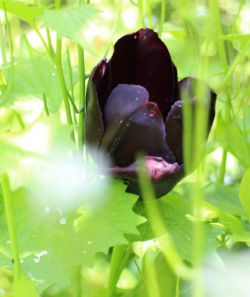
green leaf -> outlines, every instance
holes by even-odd
[[[41,17],[44,27],[49,28],[56,32],[59,37],[66,37],[73,40],[77,42],[81,45],[86,47],[86,40],[84,36],[84,30],[86,26],[90,23],[90,21],[97,17],[100,11],[92,5],[81,4],[80,6],[65,8],[54,10],[49,10],[45,11]]]
[[[163,296],[174,297],[176,296],[177,282],[177,277],[172,270],[163,254],[158,250],[148,250],[146,254],[144,255],[143,260],[143,265],[139,283],[129,294],[124,296],[133,297],[149,297],[153,295],[149,292],[154,292],[154,296],[159,296],[157,297]]]
[[[230,122],[225,121],[223,118],[221,113],[219,113],[217,117],[217,123],[215,129],[215,134],[217,138],[221,145],[233,154],[243,165],[248,166],[250,165],[250,144],[247,138],[247,131],[245,131],[241,130],[239,123],[235,120],[231,120]]]
[[[15,1],[9,0],[0,0],[0,9],[5,10],[10,13],[14,15],[33,26],[34,26],[35,23],[35,19],[40,15],[41,15],[45,8],[40,6],[41,7],[36,6],[28,5],[22,2]]]
[[[63,209],[57,204],[50,203],[44,195],[47,191],[32,192],[21,189],[13,193],[14,201],[13,200],[17,230],[19,247],[22,255],[22,266],[25,273],[29,273],[38,282],[39,290],[41,291],[53,284],[59,282],[67,283],[72,268],[77,265],[93,265],[96,253],[102,252],[106,254],[111,246],[127,243],[126,234],[138,234],[137,226],[145,220],[133,212],[132,208],[137,199],[134,195],[125,193],[126,186],[121,182],[115,181],[105,187],[101,187],[100,183],[93,182],[92,188],[102,188],[102,192],[97,194],[87,195],[82,192],[82,201],[84,202],[79,211]],[[7,232],[4,232],[0,243],[5,249],[9,248]],[[73,202],[73,192],[69,198]]]
[[[23,275],[22,275],[14,282],[13,289],[13,297],[39,297],[36,291],[36,289],[34,283],[30,280],[29,280]]]
[[[171,192],[171,193],[157,201],[158,205],[158,208],[161,212],[161,217],[165,225],[171,236],[175,246],[182,258],[192,262],[192,252],[193,230],[193,223],[188,218],[192,211],[191,208],[191,202],[175,192]],[[212,249],[218,246],[218,242],[216,238],[218,235],[224,233],[221,229],[207,223],[204,223],[205,235],[205,245],[207,250]],[[148,240],[154,237],[150,226],[148,222],[147,222],[139,226],[140,237],[135,239],[140,240]],[[136,211],[140,214],[146,216],[144,208],[143,203],[138,203]]]
[[[250,168],[248,168],[245,173],[242,179],[240,186],[240,190],[239,194],[240,200],[245,210],[249,220],[250,220]]]
[[[238,198],[238,187],[234,187],[226,186],[218,183],[214,183],[209,185],[205,188],[205,200],[211,204],[215,206],[221,211],[227,212],[231,214],[240,216],[244,214],[244,212],[241,204]]]
[[[52,113],[56,112],[59,108],[62,101],[62,97],[59,85],[56,71],[55,67],[49,58],[45,55],[37,55],[33,54],[30,59],[21,59],[17,61],[14,67],[13,76],[11,81],[8,81],[8,87],[6,92],[4,92],[0,98],[5,104],[5,106],[9,106],[15,101],[20,100],[24,101],[28,101],[39,98],[42,101],[45,94],[49,110]],[[69,77],[66,72],[66,79],[69,83]]]

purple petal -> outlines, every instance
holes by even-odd
[[[156,104],[152,102],[147,102],[142,106],[135,110],[132,114],[119,124],[110,125],[106,130],[100,148],[104,150],[112,159],[115,165],[120,166],[127,166],[134,162],[138,152],[142,152],[148,155],[163,157],[168,163],[173,163],[175,160],[171,152],[167,147],[165,139],[166,135],[165,130],[165,126],[160,112]]]
[[[117,122],[123,120],[127,117],[138,108],[148,101],[149,95],[147,91],[144,87],[137,85],[120,84],[114,88],[108,98],[103,112],[104,116],[105,124],[108,125],[113,122]]]
[[[133,34],[127,35],[118,40],[115,46],[114,53],[110,61],[112,76],[112,88],[121,83],[134,84],[140,85],[146,88],[150,95],[150,101],[156,102],[160,110],[164,115],[169,111],[171,106],[177,97],[177,72],[169,53],[165,45],[158,37],[157,33],[149,29],[142,29]]]
[[[206,87],[209,94],[208,98],[209,100],[208,104],[209,108],[209,112],[208,117],[209,121],[208,122],[208,129],[210,130],[211,127],[215,116],[215,110],[216,98],[217,96],[215,92],[204,83],[195,78],[190,77],[186,77],[179,82],[179,92],[181,97],[184,95],[181,95],[185,92],[191,99],[195,99],[196,94],[196,89],[197,83],[203,83],[205,87]]]
[[[95,85],[100,107],[101,109],[102,110],[106,102],[106,99],[111,89],[111,72],[109,62],[102,60],[95,68],[93,71],[92,76],[92,80]]]
[[[170,111],[167,116],[166,123],[166,141],[170,149],[173,153],[178,163],[183,163],[183,122],[182,109],[183,101],[176,101],[174,105],[172,106]],[[184,78],[179,84],[179,90],[180,96],[188,96],[188,101],[191,105],[191,109],[194,117],[196,101],[195,97],[196,95],[195,93],[196,89],[195,84],[197,84],[199,80],[192,78]],[[209,133],[215,114],[215,105],[216,95],[209,87],[205,85],[210,95],[209,102],[208,101],[209,109],[207,133]],[[194,122],[192,122],[192,131],[194,131]],[[193,133],[192,132],[190,136],[192,140],[194,137]]]
[[[176,101],[168,114],[166,121],[166,141],[169,147],[173,153],[178,163],[183,163],[183,142],[182,138],[183,128],[182,107],[182,102],[180,101]]]
[[[147,156],[146,159],[145,165],[154,187],[157,198],[165,194],[171,190],[174,186],[183,176],[183,166],[176,163],[170,163],[166,162],[163,158],[159,157]],[[105,173],[117,178],[121,178],[126,180],[130,182],[128,187],[128,191],[136,194],[140,194],[139,186],[137,180],[138,180],[138,176],[137,161],[126,167],[116,167],[110,168],[105,170]]]
[[[85,139],[87,144],[94,147],[98,147],[101,141],[104,132],[104,128],[101,110],[100,107],[99,96],[102,92],[103,95],[103,89],[105,89],[103,86],[104,82],[103,80],[106,74],[107,65],[108,65],[106,61],[101,61],[94,69],[90,76],[88,83],[87,89],[86,100],[86,105],[85,128]]]

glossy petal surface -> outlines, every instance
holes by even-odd
[[[169,53],[165,45],[158,37],[157,33],[149,29],[142,29],[133,34],[127,35],[118,40],[115,46],[115,50],[110,62],[112,77],[112,88],[121,83],[141,85],[147,89],[150,95],[150,101],[156,102],[163,115],[167,113],[177,96],[177,72]]]
[[[170,191],[174,186],[181,178],[183,175],[183,167],[177,163],[170,163],[166,162],[163,158],[159,157],[147,156],[146,159],[146,168],[153,184],[155,190],[156,196],[160,196]],[[115,167],[107,169],[106,172],[111,175],[117,178],[122,178],[126,180],[130,181],[129,188],[128,186],[128,191],[133,193],[140,194],[139,186],[137,182],[138,174],[137,162],[133,162],[130,166],[126,167]]]
[[[207,89],[208,96],[208,101],[207,103],[209,111],[208,116],[209,121],[208,122],[208,131],[209,131],[212,125],[215,115],[215,109],[216,97],[217,97],[216,93],[203,82],[202,82],[197,79],[191,77],[187,77],[185,78],[179,82],[179,92],[182,99],[184,93],[186,93],[190,99],[195,99],[196,94],[196,87],[198,83],[203,84],[205,89]]]
[[[102,60],[96,67],[93,72],[92,76],[92,80],[95,85],[100,107],[101,109],[102,110],[106,102],[106,99],[111,90],[111,73],[110,66],[108,62],[104,60]]]
[[[179,100],[174,103],[170,111],[167,116],[166,123],[166,141],[169,147],[175,156],[177,161],[180,163],[183,163],[183,120],[182,109],[183,101]],[[195,123],[194,120],[195,106],[197,101],[195,91],[196,93],[196,83],[204,83],[192,78],[184,78],[179,84],[179,93],[181,97],[186,96],[188,97],[188,101],[191,106],[191,108],[193,115],[192,128],[192,132],[194,131],[194,127]],[[207,132],[209,133],[215,114],[215,103],[216,95],[208,86],[204,84],[205,89],[209,93],[208,111],[209,109],[208,119]],[[192,140],[194,137],[193,133],[190,136]]]
[[[183,143],[182,139],[183,135],[183,127],[182,102],[180,101],[176,101],[175,103],[168,114],[166,121],[166,142],[176,158],[177,162],[182,163],[183,161]]]
[[[100,107],[96,85],[93,81],[93,76],[95,72],[95,70],[94,70],[89,79],[87,89],[86,99],[87,107],[86,105],[85,126],[85,139],[87,144],[96,148],[98,147],[101,141],[102,137],[104,133],[104,128],[101,110]]]
[[[138,108],[148,101],[149,94],[145,88],[141,86],[137,85],[120,84],[114,88],[110,94],[108,98],[103,112],[105,123],[106,125],[123,120],[127,117]]]
[[[166,136],[164,123],[160,112],[156,104],[152,102],[148,102],[136,110],[119,125],[110,125],[105,132],[101,147],[105,151],[106,151],[113,161],[114,164],[118,166],[127,166],[134,162],[138,152],[142,152],[148,155],[163,157],[168,163],[174,163],[175,159],[166,144],[165,138]]]

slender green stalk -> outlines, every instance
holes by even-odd
[[[214,17],[216,32],[218,37],[217,42],[218,51],[220,60],[224,73],[227,74],[228,70],[228,64],[226,50],[225,46],[224,41],[222,38],[222,33],[220,12],[218,0],[211,0],[213,13]],[[218,176],[218,181],[223,183],[226,170],[227,156],[227,150],[223,149],[222,159],[221,161],[220,168]],[[225,84],[226,100],[226,104],[225,115],[227,122],[230,118],[230,87],[228,83],[226,86]]]
[[[139,20],[139,24],[143,27],[145,26],[144,21],[144,9],[143,0],[138,0],[138,12]]]
[[[111,297],[115,295],[115,291],[117,283],[120,277],[122,271],[125,266],[126,266],[131,253],[131,248],[128,246],[124,245],[114,246],[113,249],[111,259],[110,270],[108,286],[108,297]]]
[[[14,266],[14,277],[16,281],[21,274],[21,269],[19,253],[17,237],[13,211],[12,201],[12,197],[10,185],[8,175],[4,173],[3,175],[2,173],[2,182],[3,194],[5,209],[5,213],[7,222],[8,230],[11,242],[12,258],[13,258]]]
[[[4,66],[7,62],[6,46],[5,41],[6,40],[4,27],[2,22],[0,22],[0,44],[1,52],[2,62]]]
[[[152,28],[153,24],[153,20],[152,9],[152,0],[147,0],[147,4],[148,18],[148,27],[151,28]]]
[[[78,65],[79,83],[79,87],[80,85],[79,92],[79,110],[84,107],[84,111],[79,113],[78,126],[78,147],[81,152],[83,150],[84,138],[84,130],[85,132],[84,123],[84,119],[86,107],[85,96],[85,69],[84,52],[83,48],[79,45],[78,46]]]
[[[43,45],[48,53],[49,53],[49,54],[51,58],[50,51],[50,50],[47,44],[46,43],[45,39],[43,37],[40,31],[36,26],[34,29],[37,34],[39,37]]]
[[[176,283],[176,288],[175,297],[179,297],[180,295],[180,277],[177,276]]]
[[[138,160],[139,165],[139,169],[138,173],[139,177],[139,183],[142,194],[144,201],[145,207],[148,217],[148,219],[154,233],[158,238],[160,245],[160,247],[165,256],[167,261],[174,272],[178,275],[189,280],[192,276],[192,270],[187,266],[183,262],[176,249],[174,245],[171,237],[168,231],[161,218],[160,212],[158,208],[157,201],[154,196],[154,194],[152,186],[144,166],[143,162]]]
[[[82,295],[82,285],[81,281],[82,279],[81,270],[81,266],[79,265],[80,266],[73,267],[71,277],[71,293],[72,297],[81,297]]]
[[[70,85],[71,97],[73,102],[75,102],[74,91],[73,76],[72,72],[72,68],[70,56],[69,48],[67,48],[67,52],[65,53],[67,53],[66,58],[67,56],[67,63],[69,75]],[[74,126],[76,126],[77,128],[78,122],[77,124],[77,119],[76,112],[73,112],[73,118]],[[75,110],[75,106],[73,106],[74,111]],[[70,97],[69,98],[70,100]]]
[[[157,268],[155,264],[155,259],[154,255],[151,254],[151,251],[148,251],[145,255],[143,261],[143,271],[145,275],[145,283],[147,290],[147,296],[150,297],[161,297],[161,295],[160,288],[158,283]]]
[[[45,92],[43,95],[43,101],[45,113],[48,117],[49,115],[49,110],[46,97]]]
[[[162,0],[161,3],[161,11],[160,20],[158,34],[160,38],[163,32],[164,23],[165,19],[166,12],[165,11],[165,0]]]
[[[55,52],[53,47],[50,33],[50,31],[47,27],[46,32],[48,45],[48,49],[51,56],[52,57],[56,56],[55,55]]]
[[[70,106],[68,98],[68,91],[67,89],[65,80],[62,67],[62,63],[61,50],[62,42],[60,38],[57,38],[57,42],[56,59],[56,66],[58,78],[62,94],[63,97],[66,114],[68,124],[73,124],[71,113]]]
[[[13,80],[14,68],[14,50],[12,34],[10,23],[8,17],[7,11],[4,2],[4,20],[6,27],[6,31],[8,39],[9,45],[10,59],[9,64],[10,62],[10,68],[8,73],[7,84],[7,88],[5,92],[5,97],[4,101],[8,100],[8,96],[12,85]]]

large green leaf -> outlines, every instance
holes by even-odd
[[[132,209],[137,198],[133,195],[125,193],[125,187],[122,182],[115,181],[105,186],[101,186],[102,182],[93,182],[92,187],[102,189],[101,193],[92,193],[91,197],[81,192],[83,204],[77,213],[75,209],[67,210],[60,206],[60,200],[55,203],[50,202],[44,195],[45,191],[34,192],[21,189],[14,193],[14,210],[17,229],[19,247],[22,255],[22,264],[24,271],[37,280],[41,291],[56,282],[66,282],[72,268],[77,265],[93,265],[96,252],[101,252],[106,253],[111,246],[127,243],[126,234],[138,234],[137,225],[144,221],[141,217],[134,213]],[[7,229],[2,235],[0,244],[6,249],[10,247],[8,240]],[[72,197],[68,197],[74,205],[74,193],[72,193]]]
[[[250,165],[250,144],[248,139],[249,131],[242,130],[240,123],[235,119],[231,121],[227,121],[223,118],[220,112],[217,117],[217,123],[215,129],[215,134],[220,144],[233,154],[243,165],[248,166]]]
[[[182,258],[192,262],[192,249],[194,226],[192,221],[187,217],[192,214],[191,206],[191,202],[175,192],[171,192],[171,193],[157,201],[158,207],[161,213],[161,218],[172,238],[174,244],[177,250]],[[207,223],[204,223],[205,241],[205,245],[207,250],[211,249],[215,249],[219,244],[216,238],[218,235],[224,233],[221,229]],[[148,222],[147,222],[139,226],[140,236],[137,240],[147,240],[152,238],[155,236],[152,232],[151,227]],[[142,215],[146,216],[144,207],[142,202],[137,205],[136,211]]]
[[[45,11],[41,17],[44,27],[49,28],[56,32],[57,32],[58,36],[62,37],[66,37],[73,40],[77,42],[83,46],[86,46],[87,41],[84,36],[84,30],[89,23],[99,14],[99,10],[92,5],[81,4],[80,6],[65,8],[54,10],[49,10]]]
[[[241,202],[247,215],[249,220],[250,220],[250,168],[248,168],[248,169],[245,173],[242,179],[240,187],[240,194],[239,192],[240,200]]]
[[[35,22],[36,17],[37,17],[42,14],[42,13],[45,9],[45,8],[40,6],[28,5],[22,2],[15,1],[9,0],[0,0],[0,9],[5,10],[10,13],[14,15],[33,26]]]
[[[38,99],[43,100],[44,95],[46,96],[48,107],[51,113],[58,111],[59,108],[62,101],[62,97],[57,75],[56,69],[54,65],[50,59],[45,55],[36,55],[34,52],[29,59],[21,59],[17,61],[14,67],[13,71],[13,75],[10,82],[8,80],[8,86],[5,91],[0,98],[5,104],[7,106],[11,105],[14,101],[18,100],[27,101],[34,99]],[[65,74],[66,82],[69,82],[69,76],[67,71]]]
[[[217,183],[216,183],[208,185],[205,189],[205,200],[215,206],[222,211],[227,212],[234,215],[238,215],[239,216],[244,214],[244,211],[238,197],[238,187],[234,186],[234,187],[227,186]]]

